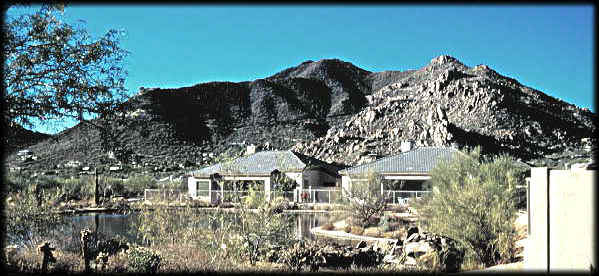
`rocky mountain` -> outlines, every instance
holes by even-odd
[[[96,120],[108,130],[103,132],[87,124],[80,124],[30,147],[39,157],[37,161],[25,164],[33,168],[53,167],[74,159],[85,164],[122,162],[160,169],[207,165],[226,152],[240,152],[246,145],[255,144],[264,148],[289,149],[330,162],[348,165],[357,164],[370,154],[381,156],[399,153],[401,141],[410,140],[417,145],[448,145],[467,146],[482,145],[484,151],[492,153],[507,152],[526,161],[579,149],[582,137],[594,137],[596,114],[554,98],[497,73],[485,65],[470,68],[451,56],[439,56],[419,70],[374,72],[363,70],[349,63],[334,59],[308,61],[267,78],[244,82],[213,82],[175,89],[143,88],[130,101],[130,107],[125,113],[115,114],[124,120]],[[15,155],[6,160],[13,165],[17,163]]]
[[[400,152],[400,143],[409,139],[419,145],[433,145],[482,146],[484,151],[491,153],[506,152],[525,161],[570,151],[574,152],[581,147],[581,138],[594,136],[596,114],[547,95],[540,91],[524,86],[517,81],[499,74],[487,66],[481,65],[470,68],[451,56],[441,56],[434,59],[426,66],[418,70],[403,72],[383,72],[370,74],[372,94],[367,96],[368,104],[364,109],[352,116],[342,126],[329,128],[327,134],[315,140],[298,143],[292,149],[326,160],[341,160],[354,165],[367,153],[385,156]]]
[[[50,137],[50,135],[43,133],[33,131],[26,129],[19,125],[8,126],[4,131],[4,140],[5,144],[4,149],[4,154],[14,154],[17,150],[29,147],[42,141]]]

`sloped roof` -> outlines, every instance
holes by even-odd
[[[452,158],[453,154],[460,152],[454,148],[446,147],[419,147],[397,155],[387,157],[368,163],[349,168],[338,172],[345,175],[350,174],[358,174],[370,172],[370,171],[383,174],[401,173],[402,174],[428,174],[436,165],[441,160],[446,160]]]
[[[298,172],[304,170],[308,163],[323,167],[328,170],[333,169],[333,173],[337,173],[338,169],[334,169],[335,167],[327,164],[324,162],[314,158],[306,156],[287,150],[288,151],[261,151],[248,156],[241,157],[226,163],[220,163],[190,172],[194,175],[201,176],[208,176],[217,173],[221,175],[268,175],[275,170],[286,172],[294,171]]]

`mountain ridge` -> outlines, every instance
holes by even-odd
[[[111,129],[118,142],[112,144],[112,150],[101,149],[98,131],[81,125],[75,126],[71,131],[58,134],[56,138],[30,146],[47,161],[46,167],[74,160],[89,164],[115,162],[106,156],[108,151],[123,151],[126,163],[136,160],[154,167],[168,167],[177,164],[207,165],[215,160],[212,156],[218,156],[236,147],[241,151],[243,144],[257,144],[266,148],[289,149],[330,162],[352,165],[360,163],[369,154],[384,156],[398,153],[401,141],[410,140],[417,145],[443,145],[474,146],[481,143],[488,153],[507,152],[526,161],[580,147],[580,138],[594,137],[596,114],[521,84],[517,80],[503,76],[484,64],[469,68],[454,57],[444,55],[432,59],[429,64],[415,70],[371,72],[339,59],[327,59],[303,62],[262,79],[239,82],[209,82],[181,88],[140,88],[139,93],[130,99],[132,108],[126,112],[128,122],[124,125],[112,124]],[[40,161],[32,167],[43,167]]]

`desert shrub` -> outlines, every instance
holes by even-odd
[[[343,231],[347,233],[350,233],[352,229],[352,226],[348,224],[344,227]]]
[[[400,222],[389,222],[387,224],[385,232],[390,231],[394,231],[399,229],[405,224],[403,224]]]
[[[290,178],[286,175],[283,173],[278,173],[273,176],[273,180],[272,184],[273,188],[273,191],[293,191],[297,185],[296,181]]]
[[[287,249],[283,251],[280,258],[280,262],[284,263],[288,269],[294,272],[299,272],[305,267],[309,267],[310,271],[314,272],[318,270],[320,266],[326,263],[326,261],[323,255],[318,249],[319,245],[314,242],[304,241],[297,241],[291,246]]]
[[[136,234],[139,239],[143,241],[143,245],[147,245],[151,246],[165,244],[176,242],[182,242],[182,237],[179,232],[182,228],[185,222],[181,219],[186,219],[190,220],[198,216],[197,214],[193,214],[191,208],[189,207],[181,209],[171,210],[167,206],[158,205],[151,209],[145,206],[144,205],[138,214],[135,221],[136,229]]]
[[[335,228],[333,224],[329,223],[327,223],[321,226],[322,229],[327,231],[334,230],[334,228]]]
[[[221,208],[232,208],[235,206],[230,202],[220,202],[222,203],[218,204],[218,207]]]
[[[373,237],[379,237],[383,235],[378,227],[370,227],[365,229],[364,228],[363,235]]]
[[[26,190],[33,181],[33,179],[26,175],[19,174],[13,173],[10,173],[3,175],[3,182],[6,188],[6,192],[10,194],[11,193],[20,192]]]
[[[380,222],[380,217],[376,216],[373,216],[368,219],[368,224],[364,226],[366,227],[375,226],[379,224]]]
[[[54,255],[56,258],[56,262],[52,265],[51,272],[54,274],[68,274],[72,273],[81,272],[83,269],[82,265],[81,258],[77,253],[73,253],[59,250],[54,251]]]
[[[408,212],[408,208],[406,205],[392,204],[387,206],[385,210],[387,211],[391,211],[397,213],[404,213]]]
[[[41,191],[37,193],[31,190],[35,188],[30,186],[27,190],[20,193],[11,195],[11,202],[5,205],[4,213],[5,211],[6,241],[11,244],[22,243],[28,246],[36,245],[41,242],[40,238],[49,235],[59,225],[64,222],[63,218],[59,215],[51,212],[54,210],[49,202],[56,202],[59,195],[56,191]]]
[[[240,237],[241,249],[239,256],[246,259],[253,265],[259,260],[266,258],[266,253],[272,250],[278,250],[282,248],[287,248],[293,240],[293,235],[292,218],[286,216],[276,209],[276,206],[266,203],[262,203],[256,212],[251,212],[245,205],[241,206],[242,212],[238,213],[239,222],[232,230]]]
[[[38,188],[45,189],[51,189],[56,188],[61,186],[61,184],[57,177],[53,177],[43,176],[39,176],[34,179],[34,183],[40,187]]]
[[[94,187],[95,183],[93,178],[89,177],[79,177],[81,178],[70,179],[66,179],[62,181],[62,187],[61,187],[63,195],[63,200],[67,201],[72,199],[76,200],[93,198],[95,192]]]
[[[378,219],[382,214],[387,205],[386,200],[381,194],[380,189],[380,184],[382,180],[381,175],[372,172],[364,174],[352,176],[352,182],[349,190],[345,191],[348,195],[348,199],[343,209],[352,220],[351,224],[366,227],[378,224]]]
[[[121,195],[126,196],[128,192],[125,185],[123,180],[114,178],[106,178],[103,182],[102,187],[105,188],[110,186],[111,188],[112,196],[119,195]],[[100,190],[100,193],[103,194],[104,190]]]
[[[284,210],[288,209],[290,202],[286,199],[282,197],[279,197],[272,199],[269,203],[273,209],[273,211],[279,213],[283,211]]]
[[[121,251],[116,254],[108,257],[108,271],[109,271],[117,273],[123,273],[127,271],[128,257],[126,251]]]
[[[356,225],[352,226],[351,227],[351,233],[355,235],[362,235],[364,232],[364,228],[359,226],[354,226]]]
[[[152,176],[148,175],[139,175],[135,176],[132,176],[125,181],[125,186],[127,191],[132,195],[138,196],[143,195],[145,189],[154,189],[158,188],[157,182]]]
[[[30,246],[22,249],[17,252],[16,250],[7,255],[6,263],[4,265],[6,272],[15,272],[36,273],[41,273],[40,264],[40,260],[38,251],[35,246]]]
[[[450,161],[442,162],[431,171],[433,193],[414,205],[421,218],[422,226],[428,231],[450,237],[457,240],[477,257],[479,262],[486,266],[490,266],[511,261],[514,256],[514,242],[515,232],[513,223],[516,217],[515,186],[521,182],[523,169],[516,165],[513,159],[505,155],[493,158],[481,158],[479,147],[472,151],[462,154],[458,154]]]
[[[109,255],[114,255],[121,251],[122,250],[126,250],[130,249],[128,244],[127,239],[121,236],[116,236],[114,237],[100,240],[97,244],[98,250],[105,253]]]
[[[148,273],[154,274],[158,271],[162,259],[160,255],[157,251],[147,248],[139,246],[133,246],[127,250],[127,266],[129,271],[133,272]]]
[[[244,206],[247,208],[253,209],[257,208],[262,204],[264,203],[264,197],[260,191],[252,186],[250,186],[248,190],[248,195],[244,200]]]
[[[380,220],[378,226],[382,232],[387,232],[392,230],[391,225],[390,218],[388,215],[384,215]]]

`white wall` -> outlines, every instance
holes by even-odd
[[[191,175],[188,179],[188,195],[193,198],[197,197],[197,185],[196,183],[197,179],[196,179],[192,176]]]
[[[590,265],[597,266],[593,253],[595,245],[595,223],[594,219],[595,183],[596,172],[585,170],[550,170],[546,168],[532,168],[529,195],[530,234],[528,247],[525,256],[525,268],[531,270],[557,272],[589,271]]]

